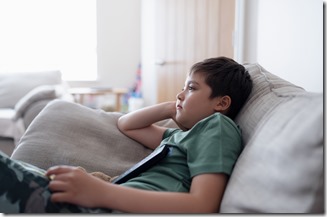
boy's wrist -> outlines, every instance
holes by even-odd
[[[174,101],[171,101],[163,103],[163,108],[166,113],[167,119],[170,118],[175,119],[176,113],[176,102]]]

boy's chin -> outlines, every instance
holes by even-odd
[[[184,123],[182,119],[177,116],[176,119],[176,123],[181,130],[186,131],[190,129],[192,127],[188,127],[186,123],[185,122]]]

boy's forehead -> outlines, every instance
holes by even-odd
[[[193,82],[200,83],[205,82],[205,75],[202,73],[193,73],[195,72],[191,73],[186,77],[186,79],[185,83]]]

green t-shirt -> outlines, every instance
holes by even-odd
[[[237,126],[230,118],[219,113],[215,113],[199,122],[188,131],[183,131],[179,129],[167,129],[164,134],[163,139],[159,147],[163,145],[168,145],[170,150],[167,156],[155,166],[122,184],[123,185],[142,189],[159,191],[182,192],[189,192],[192,178],[197,175],[207,173],[223,173],[230,175],[233,169],[235,163],[243,148],[240,129]]]

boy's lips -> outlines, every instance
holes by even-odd
[[[182,109],[183,107],[181,105],[177,105],[176,108],[178,110]]]

